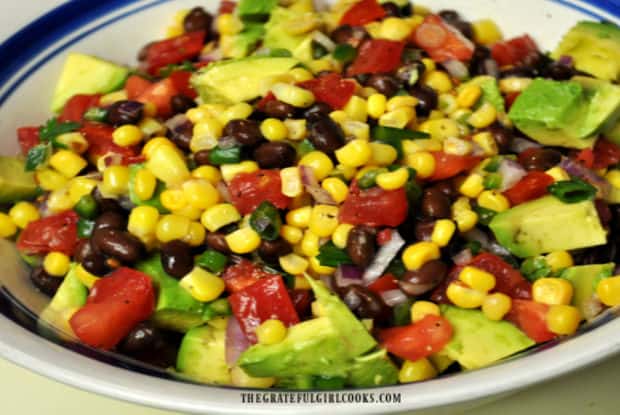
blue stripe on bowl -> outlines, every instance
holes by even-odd
[[[585,2],[616,17],[620,17],[620,0],[596,0],[587,2]],[[556,3],[560,4],[579,11],[594,18],[598,20],[605,20],[601,15],[597,13],[582,7],[570,1],[566,0],[550,0]]]

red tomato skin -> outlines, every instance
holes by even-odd
[[[383,292],[391,290],[398,289],[398,285],[397,280],[392,274],[388,273],[380,277],[372,283],[367,286],[368,289],[380,295]]]
[[[473,168],[481,161],[481,157],[471,156],[462,156],[447,154],[441,151],[431,153],[435,159],[435,171],[429,180],[434,181],[448,179]]]
[[[81,122],[84,114],[89,108],[98,106],[101,96],[100,94],[90,95],[78,94],[69,99],[65,105],[62,112],[58,118],[58,122]]]
[[[180,70],[172,73],[169,78],[177,91],[181,94],[193,99],[197,97],[197,93],[192,87],[190,83],[190,79],[193,72]]]
[[[612,142],[605,139],[598,139],[594,147],[593,153],[594,159],[592,168],[596,169],[602,169],[620,163],[620,146]]]
[[[263,278],[252,285],[231,295],[229,299],[233,313],[237,319],[243,331],[252,343],[256,343],[257,340],[255,332],[256,328],[263,322],[270,319],[280,319],[287,327],[298,323],[299,319],[293,303],[284,283],[281,276],[278,276]]]
[[[289,290],[289,294],[296,310],[297,314],[300,316],[305,316],[310,314],[311,306],[313,299],[313,293],[309,290],[303,290],[299,289],[297,290]]]
[[[404,42],[394,41],[382,39],[374,39],[363,42],[359,49],[358,54],[356,58],[347,70],[347,76],[351,77],[355,75],[362,74],[389,73],[393,71],[399,67],[401,63],[401,57],[404,47]]]
[[[202,49],[206,31],[197,31],[184,34],[179,36],[153,43],[147,49],[145,62],[148,73],[152,75],[157,75],[159,69],[167,65],[180,63],[186,60],[196,57]]]
[[[431,300],[436,303],[443,304],[451,304],[451,302],[448,298],[446,292],[448,287],[450,283],[458,279],[460,273],[464,267],[464,265],[457,265],[452,268],[446,277],[432,292],[431,296]]]
[[[85,122],[79,132],[85,137],[89,144],[88,153],[91,157],[96,157],[111,153],[117,154],[126,157],[138,156],[138,149],[135,147],[121,147],[114,143],[112,136],[114,129],[113,127],[105,124]]]
[[[453,334],[453,330],[448,320],[443,317],[431,315],[428,315],[420,321],[407,326],[390,328],[381,331],[379,335],[384,347],[391,353],[401,358],[414,361],[424,358],[442,350],[447,343],[451,340]]]
[[[228,292],[233,293],[241,291],[257,282],[262,278],[273,277],[277,275],[265,271],[254,263],[245,259],[241,259],[238,263],[231,265],[225,269],[221,277],[224,281]]]
[[[393,232],[393,229],[389,228],[385,228],[377,233],[376,241],[379,246],[385,245],[385,244],[391,240]]]
[[[575,157],[575,161],[579,162],[582,165],[587,168],[593,168],[593,166],[595,162],[595,155],[593,150],[591,149],[583,149],[577,153]]]
[[[139,96],[135,99],[139,102],[145,103],[150,102],[154,104],[157,109],[157,114],[162,117],[170,116],[172,112],[170,101],[173,96],[179,93],[172,79],[167,78],[152,84]]]
[[[511,322],[521,329],[529,337],[538,343],[549,341],[557,336],[548,329],[546,321],[546,315],[549,309],[548,305],[520,299],[513,299],[511,309],[504,319]]]
[[[220,7],[219,5],[218,13],[219,15],[224,14],[232,13],[234,12],[236,7],[236,3],[232,1],[224,0],[220,2]]]
[[[62,213],[46,217],[29,223],[27,227],[21,232],[17,241],[17,248],[21,251],[28,254],[45,254],[54,251],[62,252],[71,257],[78,242],[77,228],[78,216],[74,211],[67,211]]]
[[[539,50],[533,39],[528,35],[525,35],[494,44],[491,49],[491,57],[497,62],[500,67],[511,65],[515,66],[528,63],[528,59],[538,54]]]
[[[438,15],[427,15],[420,26],[417,27],[412,36],[414,43],[424,49],[434,61],[443,62],[453,59],[461,61],[471,60],[475,46],[457,30],[444,22]],[[429,27],[439,30],[443,30],[443,41],[436,45],[429,45],[425,33]]]
[[[261,110],[265,110],[264,109],[269,102],[277,100],[274,94],[270,91],[265,95],[265,96],[258,101],[256,105],[257,109]]]
[[[289,204],[291,199],[281,193],[281,180],[279,171],[273,170],[259,170],[251,173],[242,173],[235,176],[229,186],[232,202],[242,215],[248,214],[254,211],[258,205],[264,201],[269,201],[279,209],[285,209]]]
[[[375,187],[368,189],[360,189],[355,180],[351,185],[349,193],[341,207],[339,213],[339,222],[355,225],[382,226],[396,227],[406,220],[408,213],[408,202],[406,193],[403,188],[389,191],[384,190],[379,187]]]
[[[151,87],[153,83],[137,75],[130,75],[125,84],[125,88],[129,100],[134,100],[141,96],[143,93]]]
[[[349,80],[343,79],[338,73],[329,73],[318,78],[298,83],[298,86],[310,90],[314,95],[317,102],[322,102],[328,105],[333,109],[341,109],[346,105],[355,92],[356,87],[354,82]]]
[[[383,18],[387,13],[376,0],[361,0],[347,10],[342,17],[339,23],[341,25],[362,26],[366,24]]]
[[[132,269],[123,267],[116,270],[108,276],[97,281],[93,287],[85,305],[76,312],[70,320],[70,324],[77,337],[83,342],[93,347],[105,349],[112,349],[139,323],[149,318],[155,308],[155,294],[151,279],[145,274]]]
[[[554,183],[554,178],[544,172],[536,171],[531,171],[512,187],[503,193],[510,201],[512,206],[516,205],[539,198],[547,194],[547,187]]]
[[[19,144],[23,155],[27,155],[28,151],[33,147],[40,143],[39,131],[39,127],[31,126],[21,127],[17,129],[17,135]]]

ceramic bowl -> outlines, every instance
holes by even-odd
[[[433,413],[451,413],[458,407],[475,405],[484,400],[517,390],[585,366],[620,351],[620,321],[610,312],[572,338],[536,350],[490,367],[421,383],[363,390],[367,393],[400,393],[400,404],[304,403],[304,395],[299,395],[301,402],[284,405],[242,403],[242,390],[193,384],[175,380],[167,373],[109,353],[99,352],[77,344],[49,341],[38,335],[33,318],[48,300],[35,292],[29,284],[24,268],[10,243],[0,240],[0,356],[41,374],[81,389],[145,405],[185,412],[217,414],[242,413],[290,413],[305,414],[327,411],[332,414],[356,413],[360,414],[429,411]],[[66,52],[77,51],[100,56],[118,62],[135,63],[136,53],[142,45],[161,36],[177,10],[200,4],[213,10],[218,2],[207,0],[108,0],[99,2],[76,0],[64,3],[49,0],[45,2],[13,2],[3,14],[0,37],[6,39],[0,47],[0,154],[15,154],[18,148],[14,130],[19,126],[45,121],[48,117],[52,91]],[[584,1],[562,0],[470,0],[466,2],[451,0],[420,0],[435,10],[452,7],[469,19],[491,17],[498,23],[507,38],[529,32],[544,50],[551,50],[570,26],[582,19],[607,20],[620,24],[620,4],[618,0]]]

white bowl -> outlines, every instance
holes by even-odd
[[[108,354],[74,346],[81,354],[48,341],[22,327],[31,324],[28,318],[40,311],[47,299],[33,291],[11,244],[0,240],[0,289],[14,300],[0,305],[0,356],[27,368],[67,384],[93,392],[133,402],[177,411],[214,414],[245,413],[292,413],[305,414],[327,411],[333,414],[411,412],[432,408],[434,413],[451,413],[457,404],[461,407],[475,405],[483,399],[514,391],[585,366],[620,351],[620,321],[609,312],[597,325],[575,337],[519,358],[512,359],[487,368],[446,377],[422,383],[363,390],[364,393],[399,393],[402,401],[397,404],[306,403],[311,396],[299,393],[300,402],[289,404],[251,404],[242,402],[242,391],[231,388],[203,386],[166,379],[166,374]],[[161,36],[176,10],[202,4],[214,10],[217,1],[115,0],[100,2],[74,0],[50,11],[50,2],[12,2],[9,16],[17,16],[13,22],[6,18],[0,33],[13,34],[0,48],[0,133],[3,138],[0,148],[2,154],[15,154],[18,148],[14,131],[18,126],[42,123],[48,118],[51,94],[65,54],[69,51],[79,51],[121,62],[134,63],[136,53],[142,45]],[[498,23],[507,38],[529,32],[544,50],[551,50],[570,26],[582,19],[605,19],[620,24],[620,3],[616,0],[604,0],[587,2],[570,0],[471,0],[464,2],[453,0],[419,1],[435,9],[454,8],[470,20],[489,16]],[[19,16],[35,16],[45,12],[49,12],[20,30]],[[347,400],[347,392],[338,395]]]

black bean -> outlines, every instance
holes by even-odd
[[[426,69],[425,65],[420,61],[415,61],[400,67],[397,71],[395,77],[402,83],[407,86],[411,86],[417,82],[417,80],[421,79]],[[411,83],[413,73],[417,73],[417,77],[416,82]]]
[[[176,146],[184,150],[190,150],[190,145],[193,134],[193,124],[188,120],[176,126],[172,129],[168,130],[166,135]]]
[[[519,159],[525,169],[529,171],[545,171],[557,165],[561,160],[562,154],[556,150],[545,148],[536,148],[529,151]]]
[[[350,310],[360,319],[372,319],[379,323],[384,322],[390,318],[391,314],[390,308],[386,305],[382,298],[377,294],[365,287],[360,285],[350,285],[339,289],[338,293]]]
[[[206,244],[211,248],[219,252],[226,254],[230,254],[231,252],[226,241],[224,234],[219,232],[208,232],[206,236]]]
[[[404,274],[399,283],[400,288],[407,294],[416,296],[424,294],[432,290],[443,281],[447,274],[448,268],[446,264],[440,260],[431,260],[423,265],[420,269],[413,271],[408,271]]]
[[[536,74],[535,69],[531,67],[519,66],[515,66],[517,67],[512,67],[508,69],[505,69],[500,72],[500,78],[523,77],[527,77],[525,78],[534,77]]]
[[[52,298],[60,286],[63,280],[62,278],[55,277],[48,274],[45,271],[42,267],[37,267],[32,269],[30,275],[30,280],[38,290]]]
[[[386,14],[386,16],[391,17],[402,17],[401,15],[401,11],[400,7],[396,4],[392,2],[386,2],[381,5],[384,10],[385,10]]]
[[[82,265],[82,267],[92,274],[101,276],[105,274],[110,270],[106,263],[106,257],[94,249],[90,239],[82,239],[78,244],[75,251],[74,258],[76,262]]]
[[[474,36],[472,24],[466,21],[460,20],[455,22],[450,22],[450,26],[451,25],[461,32],[462,35],[469,39],[473,39]]]
[[[192,270],[194,266],[194,260],[190,245],[180,240],[174,240],[166,243],[161,246],[161,262],[164,269],[168,274],[176,278],[182,278]]]
[[[441,189],[434,187],[432,187],[425,190],[423,195],[421,207],[422,214],[428,217],[437,219],[450,218],[451,216],[451,203],[450,198],[443,193]]]
[[[332,120],[328,115],[317,115],[308,121],[308,138],[317,150],[321,151],[329,155],[333,155],[334,151],[344,145],[345,141],[344,133],[339,125]]]
[[[189,97],[182,94],[178,94],[171,97],[170,102],[171,107],[174,114],[184,113],[190,109],[196,107],[197,105],[195,101]]]
[[[127,124],[137,124],[142,118],[144,104],[136,101],[124,100],[113,103],[108,109],[106,118],[107,122],[115,126],[119,126]]]
[[[196,165],[200,166],[204,165],[208,165],[210,164],[209,157],[210,151],[208,150],[201,150],[193,154],[193,158]]]
[[[125,229],[127,221],[125,215],[117,211],[106,211],[99,216],[95,221],[93,232],[102,229],[109,228],[114,229],[121,230]]]
[[[261,111],[269,117],[281,119],[285,119],[294,117],[296,110],[294,106],[278,100],[271,100],[266,103],[263,107]]]
[[[353,262],[357,265],[363,268],[367,267],[372,261],[375,255],[376,246],[375,242],[376,230],[370,227],[358,225],[351,229],[348,235],[346,249]]]
[[[498,147],[499,153],[504,153],[508,152],[514,137],[513,131],[510,129],[505,127],[498,123],[494,123],[489,129]]]
[[[281,238],[271,241],[263,240],[260,245],[258,249],[258,254],[265,262],[273,264],[279,263],[278,262],[279,257],[286,255],[292,252],[292,248],[290,244],[285,240]]]
[[[597,213],[601,222],[603,226],[608,226],[612,220],[613,216],[610,208],[608,204],[604,200],[600,199],[596,199],[594,202]]]
[[[572,78],[575,74],[575,70],[570,66],[562,64],[558,62],[553,62],[545,68],[542,74],[545,77],[551,78],[551,79],[560,81],[565,80]]]
[[[296,150],[289,144],[285,142],[279,141],[277,142],[267,142],[260,145],[254,152],[254,158],[261,168],[267,169],[288,167],[294,164],[296,157]]]
[[[428,86],[424,85],[417,85],[411,89],[411,94],[418,99],[418,103],[416,106],[416,113],[420,116],[424,117],[429,115],[431,111],[437,108],[438,102],[438,96],[436,91],[432,88]]]
[[[363,41],[370,38],[369,34],[363,27],[359,26],[353,27],[349,25],[341,25],[331,33],[331,37],[334,42],[338,44],[342,44],[347,43],[357,48]]]
[[[461,18],[458,12],[454,10],[450,9],[445,9],[438,12],[439,16],[447,22],[450,23],[457,21],[459,21]]]
[[[143,251],[143,244],[139,239],[127,232],[117,229],[107,228],[97,230],[93,233],[92,240],[93,247],[100,252],[127,264],[135,263],[140,257]]]
[[[451,199],[457,197],[458,193],[456,189],[452,180],[448,179],[449,180],[444,180],[436,182],[435,182],[433,187],[441,192],[449,198]]]
[[[391,97],[397,93],[401,86],[401,82],[392,76],[388,75],[375,74],[370,77],[366,83],[366,85],[375,89],[380,93],[388,97]]]
[[[213,17],[201,7],[195,7],[188,13],[184,19],[183,23],[184,31],[186,32],[205,31],[209,32],[212,25]]]
[[[119,346],[119,348],[123,353],[132,354],[143,352],[156,347],[162,340],[161,335],[158,328],[157,328],[150,322],[142,322],[132,329],[126,337],[122,341]]]
[[[317,115],[317,114],[328,115],[331,113],[332,109],[328,104],[321,102],[317,102],[310,107],[304,111],[303,115],[308,121]]]
[[[110,211],[123,212],[123,209],[120,204],[116,199],[106,198],[102,195],[98,187],[96,187],[91,193],[97,203],[100,212],[106,212]]]
[[[417,223],[415,227],[414,233],[416,240],[421,241],[429,241],[431,238],[435,224],[435,221],[424,220]]]
[[[263,138],[258,122],[251,120],[245,120],[239,119],[237,120],[232,120],[227,123],[223,131],[223,135],[232,137],[242,145],[252,146],[258,144]]]

